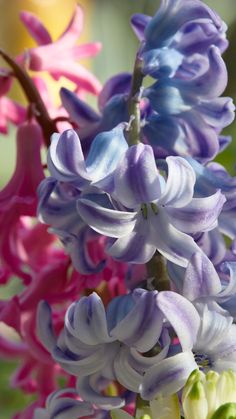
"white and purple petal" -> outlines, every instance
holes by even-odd
[[[119,211],[114,209],[103,207],[95,201],[100,199],[99,194],[98,196],[94,195],[93,199],[79,198],[77,201],[77,207],[78,213],[84,221],[86,223],[93,229],[99,233],[107,236],[116,238],[125,236],[130,233],[131,233],[134,228],[136,222],[137,212]]]
[[[210,296],[216,296],[221,290],[222,286],[218,275],[212,263],[204,253],[198,252],[193,255],[187,267],[183,281],[183,287],[182,294],[191,301],[193,301],[199,298]]]
[[[168,176],[165,188],[158,202],[159,205],[168,206],[172,206],[176,208],[182,207],[188,204],[191,200],[193,196],[194,186],[196,177],[194,171],[188,162],[184,159],[180,157],[167,157],[166,161],[168,165]]]
[[[216,227],[218,222],[218,218],[222,210],[222,208],[226,200],[225,196],[220,192],[222,191],[217,191],[216,193],[208,197],[202,198],[193,198],[185,207],[181,208],[167,207],[166,210],[168,214],[170,220],[173,225],[178,229],[184,232],[193,234],[210,230]]]
[[[177,392],[183,387],[189,376],[192,371],[197,368],[192,352],[186,351],[165,359],[148,369],[144,376],[143,381],[140,388],[141,397],[145,400],[150,400],[154,399],[157,394],[162,394],[166,396],[170,395]]]
[[[152,234],[150,241],[163,256],[167,258],[167,260],[171,261],[181,266],[186,267],[190,259],[194,253],[199,251],[199,247],[197,245],[194,241],[192,237],[176,229],[170,222],[168,217],[163,208],[158,207],[158,213],[151,216]]]
[[[90,176],[87,173],[83,154],[79,137],[74,130],[70,129],[65,131],[61,134],[53,134],[50,147],[48,154],[48,168],[52,176],[56,178],[57,180],[67,182],[75,182],[79,187],[83,187],[87,185],[90,180]]]
[[[191,350],[196,339],[196,338],[200,324],[200,318],[198,313],[193,304],[186,299],[182,296],[174,292],[170,291],[163,291],[158,294],[157,299],[157,305],[176,332],[177,336],[184,351]]]
[[[114,184],[115,188],[114,193],[125,207],[131,208],[135,208],[140,204],[154,201],[159,197],[161,192],[160,177],[156,165],[153,151],[151,146],[142,144],[141,143],[137,145],[131,146],[124,155],[114,174]]]
[[[161,311],[157,308],[156,299],[157,292],[153,291],[146,291],[141,294],[135,305],[127,314],[110,332],[111,336],[131,347],[135,348],[141,352],[146,352],[151,349],[157,342],[161,334],[163,321],[163,317]]]
[[[90,296],[86,297],[82,297],[78,302],[73,304],[69,309],[67,318],[69,323],[71,324],[72,329],[74,329],[76,336],[84,343],[88,345],[96,345],[101,343],[113,341],[108,334],[107,328],[106,315],[105,311],[104,306],[99,296],[94,292]]]
[[[96,182],[107,177],[109,175],[115,170],[117,165],[123,157],[124,154],[128,148],[128,145],[125,139],[124,134],[124,126],[125,125],[121,124],[110,131],[99,133],[94,139],[90,148],[89,153],[86,159],[86,169],[93,182]]]
[[[79,377],[77,380],[77,390],[80,395],[84,400],[92,403],[106,410],[110,410],[115,408],[119,408],[125,405],[125,399],[121,397],[112,397],[106,396],[99,392],[94,381],[96,381],[96,377],[91,376],[89,377]]]

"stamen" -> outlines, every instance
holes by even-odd
[[[141,207],[141,211],[144,219],[147,219],[148,215],[148,209],[147,204],[142,204]]]
[[[158,208],[156,204],[152,203],[150,205],[154,214],[157,215],[158,213]]]

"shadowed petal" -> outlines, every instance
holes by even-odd
[[[139,391],[139,387],[142,380],[142,374],[138,373],[130,364],[129,359],[129,349],[125,347],[122,347],[114,361],[114,369],[117,380],[122,384],[125,388],[138,393]]]
[[[112,409],[121,407],[125,405],[125,401],[123,398],[119,397],[113,397],[105,396],[101,393],[98,392],[94,387],[95,387],[92,379],[94,377],[79,377],[77,381],[77,388],[78,392],[83,399],[90,402],[95,404],[107,410],[111,410]]]
[[[100,121],[100,117],[87,103],[80,99],[76,93],[65,88],[61,88],[60,93],[61,100],[63,105],[69,114],[71,119],[77,123],[80,127],[88,124],[97,123]]]
[[[132,212],[118,211],[113,209],[105,208],[98,204],[94,201],[83,198],[77,199],[77,209],[79,214],[88,225],[93,229],[99,233],[111,237],[121,237],[126,235],[130,233],[133,229],[136,222],[136,213]]]
[[[132,15],[131,20],[131,25],[134,32],[140,41],[142,41],[145,39],[144,32],[147,25],[151,20],[151,18],[150,16],[139,13]]]
[[[119,197],[119,201],[128,208],[134,208],[139,204],[146,202],[151,202],[155,200],[160,196],[161,190],[158,170],[157,170],[152,147],[148,145],[140,144],[133,146],[128,149],[116,170],[114,176],[115,190],[115,194]]]
[[[129,346],[131,346],[141,352],[146,352],[151,349],[157,342],[161,334],[163,321],[163,317],[157,306],[156,299],[157,292],[148,291],[142,293],[135,305],[127,315],[110,331],[110,335]]]
[[[183,387],[189,376],[192,371],[197,368],[192,352],[187,351],[168,358],[161,361],[156,365],[152,367],[145,373],[142,385],[140,390],[141,396],[144,400],[151,400],[159,393],[167,396],[177,392]]]
[[[41,301],[38,306],[37,319],[37,325],[38,335],[41,341],[45,347],[46,348],[51,352],[51,351],[56,345],[56,337],[54,333],[52,322],[52,316],[51,309],[47,302],[45,301]]]
[[[181,266],[186,267],[190,258],[194,253],[199,251],[199,247],[197,245],[191,237],[179,231],[173,226],[171,225],[167,216],[162,208],[158,208],[158,214],[151,217],[151,224],[153,228],[152,233],[152,237],[150,242],[155,245],[158,251],[169,260]]]
[[[83,154],[79,137],[74,130],[70,129],[65,131],[61,134],[53,134],[49,151],[48,156],[48,167],[53,177],[60,181],[76,181],[82,184],[88,182],[90,178],[86,171],[86,168]]]
[[[117,239],[114,244],[113,244],[107,248],[107,253],[113,257],[114,259],[126,262],[141,264],[146,263],[151,259],[155,252],[156,246],[148,242],[147,235],[137,232],[132,232],[127,235],[123,237]]]

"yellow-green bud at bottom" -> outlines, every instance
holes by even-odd
[[[218,412],[221,406],[223,407],[227,405],[234,405],[236,401],[236,374],[232,371],[225,371],[220,374],[214,371],[209,371],[205,374],[198,370],[193,371],[183,389],[182,402],[185,419],[218,419],[222,417],[216,415],[216,411]],[[226,418],[230,418],[230,416],[221,416]],[[236,419],[236,416],[232,416],[232,418]]]
[[[211,418],[212,419],[236,419],[236,403],[227,403],[218,408]]]

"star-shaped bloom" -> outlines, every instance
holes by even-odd
[[[212,230],[217,223],[218,216],[226,199],[219,190],[213,195],[203,198],[193,198],[195,175],[193,170],[185,159],[178,157],[170,157],[166,159],[168,167],[168,176],[166,181],[158,171],[156,165],[152,148],[147,145],[139,144],[129,148],[124,154],[106,183],[102,180],[95,183],[97,187],[103,188],[109,192],[111,198],[104,196],[101,200],[101,194],[84,192],[77,200],[77,207],[80,217],[93,229],[99,233],[114,239],[107,252],[117,260],[134,263],[145,263],[149,261],[157,249],[163,255],[169,260],[181,266],[187,266],[189,258],[200,249],[189,234]]]
[[[79,394],[83,399],[106,409],[121,407],[125,404],[124,396],[109,397],[101,394],[101,389],[106,387],[110,381],[116,380],[128,390],[139,393],[144,373],[167,357],[171,341],[168,331],[164,326],[166,321],[170,322],[183,345],[183,349],[187,351],[191,348],[196,338],[200,322],[198,312],[191,303],[183,297],[171,291],[161,292],[136,289],[130,294],[116,297],[110,302],[105,310],[103,303],[95,292],[88,297],[83,297],[68,308],[65,318],[65,326],[57,338],[53,329],[50,307],[45,302],[41,303],[38,313],[38,325],[39,337],[54,359],[64,370],[77,377],[77,389]],[[195,367],[193,355],[189,362],[181,367],[181,384],[185,382],[189,374]],[[145,354],[156,346],[160,349],[156,355],[149,357]]]

